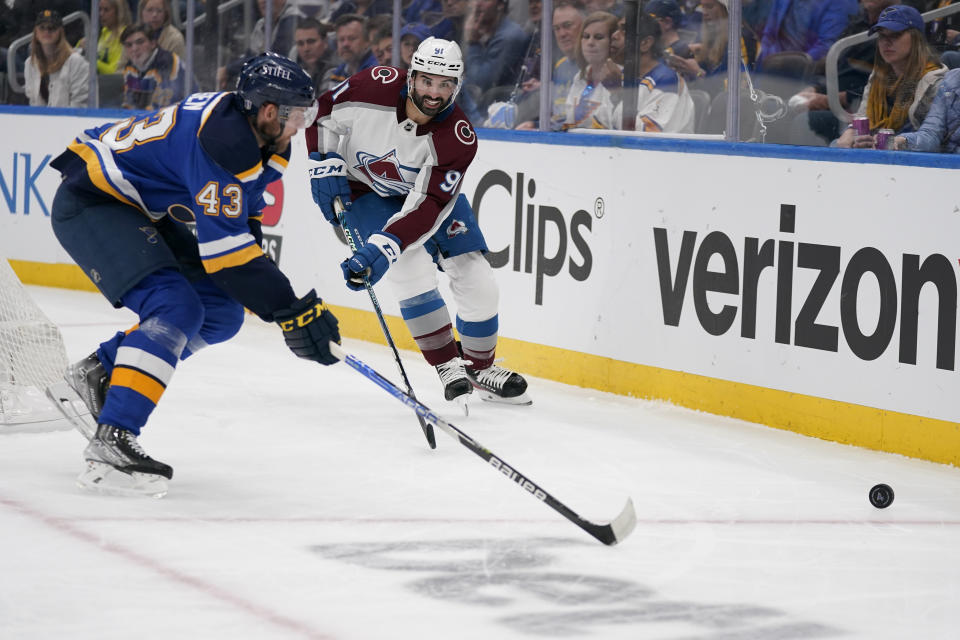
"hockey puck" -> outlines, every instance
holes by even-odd
[[[876,508],[881,509],[887,508],[894,500],[894,491],[888,484],[877,484],[870,489],[869,496],[870,503]]]

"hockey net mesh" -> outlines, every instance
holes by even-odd
[[[58,327],[49,320],[30,297],[5,257],[0,253],[0,426],[56,421],[60,420],[60,414],[44,395],[44,389],[50,384],[61,379],[68,363],[63,340]]]

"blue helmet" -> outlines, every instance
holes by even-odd
[[[284,112],[284,107],[309,107],[314,104],[315,98],[314,86],[311,77],[295,62],[284,56],[271,52],[266,52],[247,60],[242,66],[237,82],[236,91],[238,108],[246,115],[255,115],[262,105],[269,102],[275,104]]]

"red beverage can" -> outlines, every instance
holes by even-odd
[[[867,117],[854,117],[852,123],[853,129],[857,135],[869,135],[870,131],[869,118]]]
[[[875,143],[876,149],[883,150],[887,149],[895,132],[891,129],[884,128],[877,131],[875,138]]]

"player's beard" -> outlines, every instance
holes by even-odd
[[[284,151],[289,143],[289,137],[286,130],[285,124],[279,120],[267,121],[259,118],[253,125],[256,129],[257,133],[263,144],[262,147],[271,153]]]
[[[449,101],[445,101],[435,108],[427,107],[424,103],[424,96],[420,94],[413,88],[411,96],[415,106],[422,113],[427,116],[432,118],[439,113],[448,105]]]

